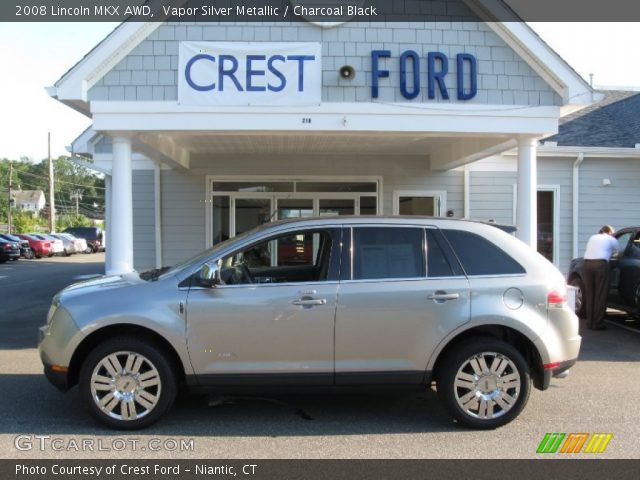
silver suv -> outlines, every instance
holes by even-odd
[[[40,331],[40,353],[49,381],[64,390],[78,383],[81,396],[94,416],[113,428],[134,429],[149,426],[169,410],[179,389],[229,394],[264,390],[313,392],[348,387],[426,390],[435,382],[437,393],[455,420],[469,427],[493,429],[512,421],[526,405],[532,387],[547,390],[552,377],[564,376],[577,359],[581,342],[577,318],[567,305],[565,279],[554,266],[523,243],[495,226],[471,221],[407,217],[339,217],[281,221],[243,233],[173,268],[96,279],[69,286],[54,297],[45,326]]]

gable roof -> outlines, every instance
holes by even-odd
[[[633,148],[640,143],[640,92],[634,91],[608,90],[597,91],[604,96],[601,100],[579,111],[566,116],[560,119],[559,133],[545,140],[556,142],[558,146],[573,146],[623,148]]]
[[[32,204],[37,204],[45,200],[44,193],[42,190],[15,190],[11,193],[15,200],[16,204],[23,204],[27,203]]]
[[[478,16],[480,21],[484,22],[554,90],[561,96],[563,104],[563,113],[581,108],[593,102],[593,91],[584,80],[523,21],[498,22],[497,19],[515,17],[504,0],[463,0]],[[46,89],[49,95],[86,115],[90,115],[88,91],[118,63],[160,26],[162,22],[127,22],[121,24],[68,71],[52,86]],[[177,4],[185,0],[171,0]]]

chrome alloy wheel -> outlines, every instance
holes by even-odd
[[[486,419],[498,418],[507,413],[517,402],[521,387],[521,379],[516,366],[512,360],[502,354],[494,352],[482,352],[467,359],[456,373],[454,384],[455,398],[460,409],[473,418]]]
[[[150,360],[139,353],[128,351],[119,351],[108,355],[99,361],[92,373],[90,385],[92,397],[98,408],[111,417],[120,420],[128,421],[140,419],[150,413],[156,406],[160,398],[162,385],[159,372]]]

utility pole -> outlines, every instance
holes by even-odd
[[[55,214],[54,191],[54,175],[53,162],[51,156],[51,134],[52,133],[48,132],[48,146],[49,180],[49,207],[50,211],[49,222],[49,232],[54,234],[55,230]]]
[[[82,194],[84,190],[78,189],[77,188],[70,196],[71,199],[75,199],[76,205],[76,218],[79,214],[79,201],[83,198]]]
[[[8,233],[11,234],[12,232],[12,200],[13,202],[12,195],[12,180],[13,160],[9,160],[9,175],[8,198]]]

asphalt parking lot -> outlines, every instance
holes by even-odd
[[[640,335],[626,319],[612,316],[610,329],[600,332],[585,331],[580,360],[567,379],[555,380],[547,392],[533,391],[527,408],[517,420],[499,430],[482,432],[463,429],[450,421],[432,391],[418,394],[321,397],[229,398],[212,401],[202,397],[184,397],[179,399],[169,416],[144,432],[109,432],[90,419],[80,404],[76,388],[65,394],[57,391],[43,376],[36,348],[37,327],[43,323],[52,295],[66,285],[100,273],[103,268],[104,254],[60,258],[12,262],[0,266],[0,458],[252,458],[535,458],[537,446],[547,432],[565,432],[613,433],[613,438],[601,458],[640,458],[640,408],[636,405],[639,397]]]

